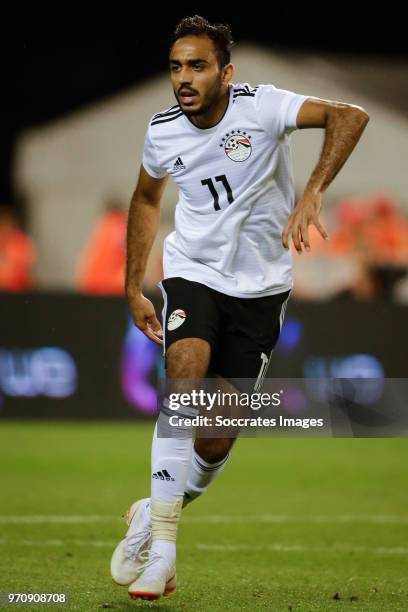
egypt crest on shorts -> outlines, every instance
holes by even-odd
[[[181,326],[184,322],[186,318],[186,312],[181,309],[177,309],[171,313],[168,319],[167,325],[167,329],[170,331],[174,330]]]

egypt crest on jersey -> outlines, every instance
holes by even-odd
[[[248,159],[252,152],[251,139],[251,135],[248,135],[246,131],[237,129],[239,130],[232,130],[231,134],[227,133],[225,137],[222,139],[225,153],[229,159],[238,162],[242,162]]]

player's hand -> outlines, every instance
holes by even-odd
[[[293,243],[298,254],[302,254],[302,242],[306,251],[310,251],[310,244],[308,228],[310,224],[314,225],[325,240],[329,239],[328,233],[322,224],[320,223],[319,216],[322,204],[322,194],[305,191],[302,197],[298,202],[293,210],[283,231],[282,236],[282,243],[285,249],[289,249],[289,235],[291,235]]]
[[[157,344],[163,345],[163,333],[161,325],[157,318],[153,304],[140,292],[127,296],[133,320],[136,326],[150,339]]]

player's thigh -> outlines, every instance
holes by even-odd
[[[166,352],[166,370],[168,378],[177,379],[198,379],[203,378],[207,375],[211,354],[211,347],[208,341],[200,338],[191,337],[177,340],[173,342]]]
[[[206,376],[210,361],[212,351],[217,342],[219,323],[219,317],[218,308],[211,289],[202,284],[179,277],[162,280],[161,285],[164,301],[164,305],[162,314],[164,337],[164,353],[167,376],[171,378],[197,378]]]

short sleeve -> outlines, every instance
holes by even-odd
[[[284,134],[289,134],[297,128],[296,121],[298,112],[303,103],[309,96],[298,94],[288,90],[280,89],[268,84],[269,85],[260,85],[256,94],[255,100],[259,122],[265,131],[274,138],[278,139]]]
[[[157,150],[152,140],[149,127],[146,133],[144,143],[143,155],[142,162],[145,169],[150,176],[157,179],[162,178],[166,175],[166,169],[161,166],[157,154]]]

